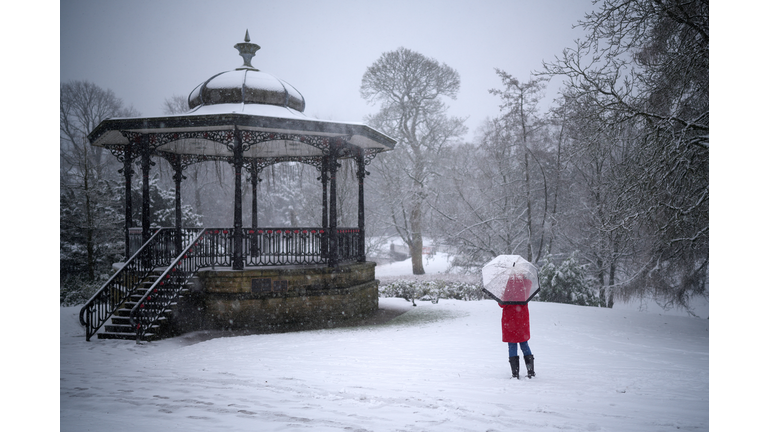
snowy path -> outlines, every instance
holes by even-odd
[[[536,360],[537,377],[532,380],[511,381],[506,349],[499,336],[500,309],[493,301],[467,302],[441,300],[437,305],[421,301],[416,309],[401,299],[380,299],[381,308],[408,308],[407,312],[384,325],[291,333],[228,337],[200,341],[193,335],[146,344],[103,340],[85,341],[77,320],[77,308],[61,308],[60,415],[61,431],[183,430],[188,431],[424,431],[587,430],[621,431],[709,430],[708,320],[546,303],[531,303],[532,347]]]

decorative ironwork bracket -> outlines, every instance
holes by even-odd
[[[350,137],[330,137],[310,135],[270,132],[254,131],[245,130],[240,132],[243,145],[252,146],[264,142],[279,140],[297,142],[317,148],[325,155],[329,154],[332,140],[337,139],[346,140]]]
[[[130,159],[138,159],[142,151],[149,151],[153,154],[170,160],[175,157],[176,153],[161,151],[157,149],[179,139],[200,139],[216,142],[226,146],[228,150],[234,153],[235,133],[239,134],[241,139],[243,152],[247,152],[251,147],[260,143],[277,140],[291,141],[306,144],[319,149],[325,157],[330,155],[332,145],[336,150],[336,158],[343,158],[354,157],[358,150],[355,146],[348,143],[351,137],[346,135],[333,137],[299,134],[242,130],[232,130],[197,131],[189,132],[163,132],[143,133],[128,131],[120,131],[132,144],[113,145],[108,147],[109,151],[122,162],[125,158],[126,148],[130,148]],[[309,164],[321,171],[322,167],[321,156],[280,156],[282,157],[250,158],[258,161],[256,165],[258,172],[275,163],[294,161]],[[233,156],[187,155],[181,155],[184,168],[191,164],[206,161],[226,161],[230,164],[234,162]],[[379,151],[378,149],[364,149],[365,164],[369,165]]]
[[[380,151],[382,150],[376,149],[364,149],[364,154],[363,156],[365,165],[369,165]]]

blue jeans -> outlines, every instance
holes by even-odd
[[[532,353],[530,349],[527,340],[526,342],[522,342],[519,344],[522,351],[524,355],[532,355]],[[517,352],[517,343],[508,343],[509,349],[509,357],[513,357],[518,355]]]

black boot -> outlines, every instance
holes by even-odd
[[[515,356],[513,357],[509,357],[509,364],[510,362],[513,378],[519,379],[519,356]]]
[[[528,374],[527,375],[528,378],[531,378],[535,376],[534,367],[534,356],[532,355],[525,355],[524,358],[525,363]]]

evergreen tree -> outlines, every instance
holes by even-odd
[[[612,301],[607,304],[603,304],[590,286],[590,281],[586,275],[585,266],[579,263],[577,258],[578,253],[574,252],[557,266],[551,255],[547,255],[539,272],[539,283],[541,289],[538,296],[538,300],[546,302],[552,302],[574,304],[586,306],[605,306],[612,307]]]

